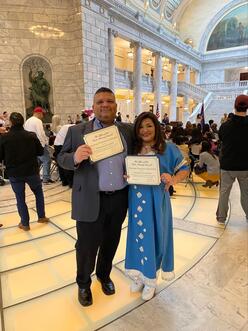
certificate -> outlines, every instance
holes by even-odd
[[[90,146],[92,150],[92,154],[90,156],[91,161],[94,162],[110,157],[119,153],[123,152],[124,148],[122,142],[118,129],[115,125],[114,125],[89,133],[84,136],[85,143]]]
[[[126,164],[127,176],[127,180],[129,184],[154,185],[158,185],[161,183],[160,174],[159,159],[155,156],[127,156],[125,160]]]

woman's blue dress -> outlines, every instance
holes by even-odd
[[[132,278],[141,277],[144,283],[151,286],[155,286],[158,271],[162,268],[162,278],[164,273],[174,271],[174,265],[173,238],[172,213],[169,192],[164,190],[164,183],[157,186],[139,185],[130,185],[129,190],[128,232],[127,239],[125,267],[127,274]],[[159,158],[160,168],[160,173],[168,173],[172,175],[179,170],[187,170],[188,168],[185,164],[183,157],[176,145],[171,143],[167,143],[164,154],[155,154]]]

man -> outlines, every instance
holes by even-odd
[[[2,126],[0,126],[0,135],[4,133],[6,133],[6,128]],[[4,185],[5,183],[4,179],[0,176],[0,186]],[[0,227],[4,226],[2,225],[4,224],[0,224]],[[1,117],[0,115],[0,119],[1,121]]]
[[[26,121],[24,126],[25,130],[36,133],[37,136],[41,144],[44,149],[44,151],[43,155],[39,156],[39,160],[43,165],[43,176],[42,180],[44,184],[48,184],[53,183],[50,174],[51,160],[48,149],[48,138],[45,133],[43,126],[42,120],[45,112],[41,107],[36,107],[33,112],[33,116],[31,117]]]
[[[114,93],[108,88],[102,87],[94,94],[93,110],[96,118],[86,123],[79,124],[69,128],[62,150],[57,158],[60,166],[69,170],[74,170],[74,177],[72,195],[72,218],[76,220],[77,233],[78,239],[76,245],[77,273],[78,295],[79,302],[84,306],[88,306],[92,304],[92,296],[90,288],[91,284],[91,278],[90,276],[94,269],[96,256],[98,251],[98,257],[96,267],[96,276],[101,283],[103,292],[107,295],[111,295],[115,293],[115,286],[110,278],[110,274],[112,267],[112,261],[118,246],[121,232],[121,227],[126,215],[127,209],[127,188],[123,177],[124,173],[124,160],[126,155],[131,153],[133,141],[132,126],[115,121],[117,106]],[[90,147],[84,143],[83,136],[88,133],[112,125],[116,125],[122,138],[124,147],[124,152],[100,161],[95,164],[89,161],[89,157],[92,152]]]
[[[14,112],[10,116],[10,131],[0,136],[0,161],[4,161],[6,172],[9,178],[10,183],[15,194],[17,202],[17,208],[21,221],[18,226],[22,230],[26,231],[30,230],[29,221],[30,220],[27,206],[25,200],[25,184],[27,183],[35,195],[38,218],[38,223],[46,223],[50,220],[45,216],[44,199],[41,182],[39,175],[39,169],[37,157],[43,154],[43,149],[38,139],[34,133],[25,131],[23,127],[24,119],[20,113]]]
[[[219,137],[221,144],[220,162],[221,174],[221,180],[219,202],[216,214],[218,223],[224,224],[226,220],[228,211],[228,200],[233,183],[237,177],[239,183],[241,196],[241,204],[246,216],[247,221],[248,219],[248,145],[248,118],[247,114],[248,104],[248,95],[239,95],[235,101],[235,113],[232,118],[221,125],[219,132]]]

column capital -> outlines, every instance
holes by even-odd
[[[130,44],[130,48],[133,48],[139,46],[142,48],[143,48],[143,44],[141,42],[137,41],[132,41]]]
[[[162,57],[166,56],[164,55],[165,54],[159,51],[156,51],[152,53],[152,56],[155,57],[156,55]]]
[[[174,65],[178,64],[178,63],[176,59],[171,59],[170,57],[169,62],[170,64],[174,64]]]
[[[118,37],[118,31],[115,30],[111,28],[108,28],[109,33],[113,35],[115,38]]]

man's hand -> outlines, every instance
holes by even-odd
[[[84,160],[88,159],[91,154],[92,154],[92,150],[91,149],[88,145],[84,144],[84,145],[79,146],[76,151],[74,155],[74,162],[77,164],[81,163]]]
[[[0,134],[8,132],[7,131],[5,127],[0,127]]]

